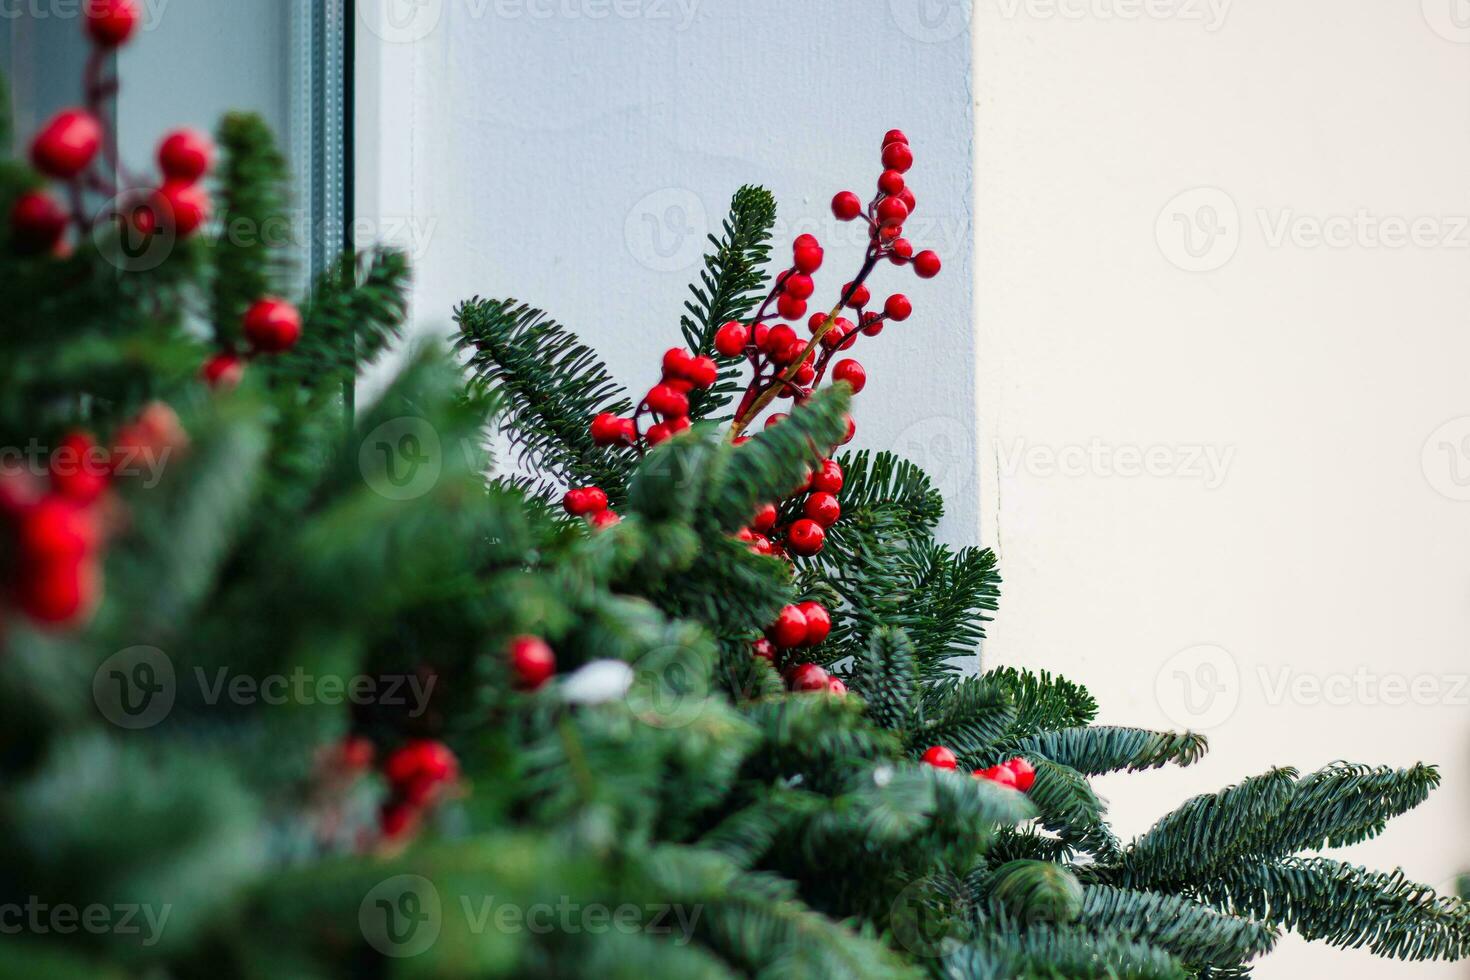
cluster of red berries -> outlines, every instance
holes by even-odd
[[[556,673],[556,657],[550,646],[538,636],[522,635],[513,638],[509,643],[507,653],[512,679],[517,688],[526,691],[534,691],[543,686]]]
[[[16,200],[10,215],[13,243],[22,254],[66,254],[65,232],[72,221],[83,231],[87,223],[79,207],[86,190],[101,190],[129,203],[122,216],[136,232],[147,235],[163,230],[183,239],[195,233],[209,217],[211,201],[200,182],[212,165],[214,148],[207,136],[186,128],[168,134],[159,145],[157,157],[162,179],[149,189],[112,187],[108,173],[95,171],[93,165],[111,140],[103,122],[102,101],[116,89],[116,82],[104,83],[90,72],[86,107],[62,109],[41,128],[30,145],[30,161],[43,176],[71,184],[74,210],[70,216],[54,196],[45,190],[25,192]],[[85,28],[96,50],[93,61],[124,44],[136,31],[142,16],[136,0],[88,0],[83,6]]]
[[[797,692],[826,692],[839,696],[846,696],[846,684],[815,663],[806,662],[796,663],[793,651],[818,646],[828,638],[832,628],[831,616],[827,608],[815,601],[807,601],[783,607],[776,619],[767,629],[766,636],[753,643],[753,654],[779,668],[785,663],[782,673],[789,688]]]
[[[737,532],[737,539],[748,543],[754,552],[783,557],[789,552],[806,557],[819,553],[825,545],[827,531],[841,518],[842,510],[838,495],[844,486],[845,476],[841,465],[833,459],[824,459],[816,471],[809,471],[805,481],[792,496],[791,500],[807,495],[799,508],[790,510],[790,520],[783,523],[781,517],[782,508],[774,503],[763,504],[756,512],[749,525]]]
[[[712,358],[694,355],[682,348],[671,348],[665,353],[662,363],[662,380],[649,390],[632,419],[620,417],[612,413],[600,413],[590,424],[590,434],[595,443],[602,446],[637,445],[640,438],[639,419],[647,413],[657,418],[640,436],[651,446],[659,444],[691,427],[689,416],[689,392],[698,389],[707,389],[715,385],[719,369]]]
[[[972,771],[972,776],[1026,793],[1034,786],[1036,769],[1029,761],[1021,757],[1015,757],[1006,762],[983,770],[977,769]],[[953,751],[943,746],[931,746],[922,756],[923,762],[936,768],[955,770],[958,766],[958,759]]]
[[[395,751],[384,761],[383,774],[390,788],[390,798],[383,804],[380,815],[380,826],[383,836],[389,840],[397,840],[411,834],[417,827],[424,813],[438,803],[458,781],[460,772],[459,763],[452,750],[439,741],[422,739],[409,742]],[[349,739],[350,743],[366,743],[366,751],[371,759],[371,744],[362,739]],[[360,756],[363,749],[358,745],[355,750]]]
[[[610,507],[606,492],[595,486],[570,489],[563,497],[563,507],[567,513],[573,516],[585,518],[592,527],[599,530],[619,523],[621,519]]]
[[[9,542],[8,598],[19,611],[38,625],[60,627],[75,626],[86,620],[102,595],[102,563],[107,527],[116,511],[108,493],[114,477],[131,475],[138,460],[166,460],[169,453],[187,446],[187,438],[173,410],[162,403],[153,403],[119,431],[111,449],[101,446],[89,433],[78,431],[65,436],[52,453],[44,480],[21,470],[0,475],[0,519]]]

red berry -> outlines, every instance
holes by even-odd
[[[825,530],[810,518],[794,521],[787,533],[787,541],[792,551],[800,555],[809,557],[820,552],[825,543]]]
[[[657,423],[649,427],[645,435],[645,437],[650,446],[654,446],[658,445],[672,437],[675,433],[668,423]]]
[[[866,384],[866,372],[860,362],[850,358],[845,358],[837,363],[833,368],[833,381],[844,381],[848,383],[855,394],[861,392]]]
[[[385,760],[383,772],[385,777],[391,785],[399,801],[414,806],[422,806],[430,801],[442,786],[457,780],[459,776],[459,763],[453,752],[441,742],[430,740],[416,740],[401,747]]]
[[[212,203],[207,192],[196,184],[170,180],[165,182],[155,195],[155,204],[159,226],[170,230],[179,237],[189,237],[208,219]]]
[[[834,495],[824,492],[818,492],[811,495],[805,502],[803,511],[805,515],[824,529],[830,527],[840,519],[841,513],[840,503]]]
[[[608,509],[608,499],[606,493],[599,488],[594,487],[576,488],[570,489],[563,498],[563,506],[567,513],[574,516],[585,516],[595,514]]]
[[[983,771],[980,778],[1014,789],[1019,788],[1016,777],[1011,770],[1001,765],[997,765]]]
[[[197,182],[211,167],[215,148],[207,135],[191,129],[181,129],[171,133],[160,143],[158,154],[160,168],[166,179],[187,183]]]
[[[1016,788],[1023,792],[1029,791],[1034,784],[1036,776],[1036,769],[1027,759],[1016,757],[1003,765],[1011,772],[1014,778]]]
[[[93,41],[102,48],[114,48],[126,42],[138,25],[140,15],[135,0],[87,0],[83,4],[86,20],[86,28]]]
[[[242,380],[245,366],[243,360],[236,355],[228,353],[220,353],[206,361],[201,370],[201,376],[211,388],[234,388]]]
[[[683,348],[669,348],[662,358],[662,369],[664,378],[681,378],[685,377],[693,356]]]
[[[753,643],[752,650],[754,656],[765,660],[774,662],[776,651],[774,646],[767,638],[760,638]]]
[[[69,625],[88,615],[100,596],[100,572],[96,561],[85,559],[50,560],[34,563],[24,563],[17,577],[15,596],[17,606],[30,618],[41,624],[57,626]]]
[[[813,477],[812,486],[814,490],[834,494],[839,493],[843,488],[845,479],[843,470],[840,464],[830,458],[822,462],[820,470]]]
[[[379,825],[382,836],[389,841],[398,840],[410,835],[416,830],[421,812],[419,807],[403,801],[385,803],[381,809]]]
[[[816,664],[804,663],[793,668],[789,674],[789,685],[793,691],[803,692],[830,691],[830,676],[826,670]]]
[[[897,142],[907,144],[908,140],[905,134],[901,130],[893,129],[887,132],[884,137],[882,142],[885,147],[890,143]]]
[[[886,195],[898,195],[905,189],[905,182],[902,174],[894,170],[885,170],[878,179],[877,185],[880,192]]]
[[[838,220],[847,221],[855,219],[862,212],[862,204],[860,198],[854,193],[850,191],[841,191],[832,198],[831,208],[834,215]]]
[[[508,652],[511,671],[517,687],[524,690],[537,690],[555,673],[556,661],[553,651],[542,639],[534,636],[523,635],[513,638],[510,642]]]
[[[799,606],[787,605],[781,609],[776,620],[767,630],[767,635],[776,646],[785,649],[790,649],[802,645],[806,639],[808,627],[807,619]]]
[[[649,408],[656,413],[667,418],[687,415],[689,408],[688,396],[665,384],[660,384],[650,390],[646,400]]]
[[[690,420],[687,416],[677,416],[666,420],[666,424],[671,435],[676,435],[689,430],[692,424]]]
[[[899,227],[908,216],[909,210],[903,201],[896,197],[887,197],[879,204],[877,210],[877,216],[881,224],[887,227]]]
[[[784,293],[777,298],[777,309],[782,318],[788,320],[797,320],[806,315],[807,305],[806,300],[798,299],[788,294]]]
[[[897,195],[907,208],[910,215],[912,215],[916,209],[916,200],[915,196],[910,188],[906,187]]]
[[[63,496],[82,504],[90,503],[102,494],[109,482],[111,454],[101,448],[90,434],[83,432],[73,432],[64,437],[53,452],[49,467],[52,486]]]
[[[882,331],[884,326],[884,322],[876,312],[863,313],[861,320],[862,324],[862,331],[865,335],[872,336],[878,336]]]
[[[855,287],[850,283],[844,286],[843,294],[846,298],[845,305],[853,309],[861,309],[870,303],[871,296],[870,291],[866,285],[859,285]],[[852,290],[849,296],[849,289]]]
[[[801,364],[792,379],[796,385],[804,387],[810,385],[815,378],[816,371],[814,366],[808,361]]]
[[[57,114],[38,132],[31,146],[31,160],[36,169],[49,177],[68,180],[82,172],[93,160],[100,148],[103,136],[101,126],[94,116],[80,109],[68,109]]]
[[[783,352],[798,340],[795,331],[787,324],[778,324],[768,329],[762,348],[768,355]]]
[[[903,226],[900,224],[886,224],[879,227],[879,236],[882,241],[887,242],[898,239],[903,233]]]
[[[765,532],[770,530],[774,527],[778,517],[778,511],[776,505],[772,503],[768,503],[761,506],[756,512],[751,525],[756,531]]]
[[[884,312],[889,319],[900,322],[909,318],[912,312],[912,303],[904,294],[893,294],[885,301]]]
[[[797,299],[808,299],[814,291],[814,283],[811,276],[798,272],[787,276],[783,281],[783,292]]]
[[[606,446],[621,444],[632,444],[636,439],[636,432],[631,419],[624,419],[612,413],[599,413],[590,425],[590,434],[596,444]]]
[[[301,334],[302,324],[300,314],[294,305],[279,298],[269,297],[256,302],[244,316],[244,335],[257,350],[268,353],[276,353],[286,351],[295,345]]]
[[[785,413],[774,413],[768,416],[764,423],[763,427],[768,429],[777,425],[786,420],[790,416]]]
[[[850,442],[855,437],[856,427],[855,421],[849,413],[846,418],[846,423],[847,427],[845,435],[838,444],[845,445]]]
[[[76,562],[94,553],[99,545],[101,534],[92,510],[81,506],[75,501],[53,493],[42,498],[20,518],[18,541],[22,559],[29,563]]]
[[[737,357],[743,354],[750,339],[750,332],[742,323],[731,321],[724,324],[716,333],[714,343],[716,351],[724,357]]]
[[[61,205],[50,194],[40,191],[32,191],[19,195],[12,209],[11,216],[12,237],[16,250],[22,254],[33,255],[52,251],[64,235],[69,220]]]
[[[592,528],[596,530],[602,530],[616,525],[621,522],[621,517],[611,510],[603,509],[589,516],[588,521]]]
[[[800,603],[799,607],[806,619],[807,629],[804,643],[808,646],[815,646],[825,641],[830,634],[832,625],[830,615],[827,609],[819,603],[812,601]]]
[[[936,768],[953,770],[957,768],[957,758],[954,752],[945,746],[932,746],[924,752],[922,758],[923,762]]]
[[[845,697],[848,691],[847,687],[843,681],[835,677],[829,678],[829,692],[835,696],[840,697]]]
[[[895,264],[901,264],[896,260],[906,260],[912,257],[914,253],[913,247],[911,242],[904,238],[898,238],[891,243],[890,248],[896,258]]]
[[[751,546],[751,550],[758,554],[765,555],[771,555],[773,552],[773,547],[771,541],[766,535],[758,533],[752,533],[750,542]]]
[[[907,143],[895,141],[884,146],[882,153],[882,161],[885,168],[903,173],[909,170],[913,162],[913,154]]]
[[[718,380],[718,367],[713,359],[705,356],[700,356],[692,360],[688,369],[688,378],[695,387],[703,389],[711,387]]]
[[[815,272],[821,267],[824,256],[823,250],[818,246],[799,247],[794,254],[794,265],[801,273],[810,274]]]
[[[802,234],[793,241],[793,251],[800,250],[804,248],[820,248],[820,244],[818,240],[814,235],[808,234]]]
[[[941,268],[941,262],[939,257],[933,250],[925,250],[914,256],[913,263],[916,273],[922,278],[928,279],[937,276]]]

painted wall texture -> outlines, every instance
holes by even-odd
[[[765,185],[778,197],[777,253],[786,260],[793,237],[814,232],[828,249],[816,296],[826,309],[861,262],[865,231],[830,217],[829,198],[842,188],[873,192],[883,132],[904,128],[918,157],[910,176],[919,204],[906,229],[916,246],[939,250],[946,264],[940,279],[920,282],[910,271],[884,265],[870,281],[877,297],[901,290],[915,299],[916,315],[856,350],[871,378],[861,397],[857,446],[926,455],[952,495],[947,537],[972,544],[978,535],[970,257],[972,137],[968,21],[914,0],[868,3],[767,0],[508,0],[477,2],[424,4],[409,20],[373,19],[368,36],[383,39],[377,109],[369,109],[390,142],[413,141],[364,174],[383,220],[414,240],[423,274],[416,308],[422,325],[444,327],[454,302],[471,294],[510,295],[548,310],[601,351],[615,375],[631,388],[653,384],[661,352],[678,340],[677,322],[711,232],[718,230],[732,193],[745,182]],[[400,174],[412,174],[412,200],[391,186]]]
[[[1007,582],[987,653],[990,661],[1049,666],[1090,685],[1109,723],[1191,727],[1211,735],[1213,751],[1197,768],[1112,778],[1102,784],[1124,833],[1138,833],[1168,807],[1279,763],[1313,768],[1335,759],[1404,765],[1421,759],[1443,764],[1442,790],[1375,842],[1335,855],[1444,887],[1470,863],[1470,650],[1470,42],[1470,25],[1449,0],[1372,4],[996,0],[976,5],[978,319],[987,520]],[[1263,978],[1466,978],[1465,965],[1408,965],[1289,941],[1255,973]]]

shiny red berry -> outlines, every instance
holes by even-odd
[[[100,149],[103,136],[102,128],[97,119],[88,112],[78,109],[68,109],[57,114],[38,132],[31,146],[31,161],[38,171],[50,177],[68,180],[82,172],[92,161]]]
[[[812,489],[833,494],[840,493],[844,486],[845,476],[841,466],[836,460],[828,459],[822,462],[821,468],[814,475],[812,481]]]
[[[793,522],[787,533],[787,541],[791,550],[802,556],[811,556],[820,552],[825,543],[825,531],[821,526],[811,519],[802,519]]]
[[[718,367],[714,360],[706,356],[701,356],[693,359],[688,368],[687,377],[696,388],[706,389],[714,385],[718,378]]]
[[[896,197],[888,197],[878,204],[877,216],[880,223],[886,227],[896,227],[901,226],[908,216],[909,210],[903,201]]]
[[[207,135],[191,129],[181,129],[171,133],[160,143],[158,157],[161,170],[166,178],[187,183],[197,182],[211,168],[215,148]]]
[[[1019,788],[1016,776],[1010,769],[1002,765],[997,765],[983,771],[980,778],[1014,789]]]
[[[648,407],[654,412],[665,417],[678,417],[687,415],[689,408],[688,396],[666,384],[661,384],[653,387],[649,392],[646,399]]]
[[[820,243],[814,235],[808,233],[804,233],[793,240],[793,251],[805,248],[820,248]]]
[[[828,528],[837,522],[841,515],[841,508],[838,499],[832,494],[824,492],[818,492],[811,495],[805,503],[803,510],[804,515],[824,528]]]
[[[769,429],[779,424],[789,418],[789,415],[782,413],[774,413],[767,417],[763,425],[764,428]]]
[[[777,308],[781,318],[788,320],[798,320],[806,315],[807,305],[806,300],[798,299],[788,294],[783,293],[778,297]]]
[[[916,273],[922,278],[928,279],[937,276],[941,268],[941,261],[938,255],[932,250],[926,250],[914,255],[913,262]]]
[[[829,680],[829,693],[837,697],[844,697],[848,694],[848,689],[845,683],[840,679],[832,676]]]
[[[534,690],[540,687],[555,673],[556,661],[554,653],[544,640],[534,636],[523,635],[514,638],[509,642],[508,654],[512,675],[517,686],[525,690]]]
[[[245,314],[243,326],[245,336],[257,350],[268,353],[282,352],[294,346],[301,336],[302,324],[300,314],[294,305],[279,298],[269,297],[258,301]]]
[[[914,255],[914,250],[911,242],[904,238],[897,238],[889,246],[893,254],[893,260],[896,264],[900,264],[904,260],[910,259]]]
[[[846,306],[853,309],[861,309],[869,304],[871,298],[871,293],[867,286],[861,284],[854,286],[851,282],[844,286],[842,294]]]
[[[662,371],[665,379],[682,379],[686,378],[694,356],[682,348],[670,348],[665,353],[662,360]]]
[[[782,286],[784,293],[798,299],[807,299],[814,293],[814,283],[810,275],[798,272],[787,276],[783,281]]]
[[[820,269],[824,258],[824,251],[818,246],[808,246],[796,249],[794,256],[794,265],[798,271],[809,275]]]
[[[953,770],[957,768],[958,761],[954,752],[945,746],[932,746],[924,752],[922,758],[923,762],[936,768]]]
[[[612,413],[599,413],[590,425],[590,433],[593,440],[597,445],[608,446],[622,444],[632,444],[636,439],[636,430],[632,420],[622,418]]]
[[[816,646],[825,641],[830,634],[832,626],[830,614],[824,606],[814,600],[800,603],[799,607],[806,618],[807,630],[804,642],[806,646]]]
[[[890,319],[897,322],[906,321],[912,313],[912,303],[904,294],[894,294],[889,296],[884,305],[884,313]]]
[[[884,326],[884,322],[876,312],[863,313],[861,320],[861,328],[863,333],[868,336],[876,336],[882,333]]]
[[[856,422],[850,414],[846,416],[846,433],[838,445],[844,445],[852,441],[855,436],[856,430]]]
[[[592,486],[580,488],[574,488],[568,491],[563,500],[564,509],[573,516],[585,516],[598,513],[607,509],[609,503],[606,493],[598,487]]]
[[[648,428],[645,434],[645,437],[650,446],[654,446],[658,445],[672,437],[675,433],[668,423],[656,423]]]
[[[1003,765],[1014,775],[1016,788],[1023,792],[1029,791],[1034,784],[1036,776],[1036,769],[1029,761],[1020,757],[1012,759]]]
[[[602,530],[616,525],[621,522],[621,517],[613,511],[604,509],[593,514],[588,517],[588,522],[594,530]]]
[[[884,146],[882,154],[882,161],[885,168],[903,173],[909,170],[913,162],[913,154],[907,143],[895,141]]]
[[[716,333],[714,341],[714,345],[717,352],[724,357],[737,357],[743,354],[750,338],[750,330],[744,325],[735,321],[731,321],[722,325]]]
[[[776,620],[767,630],[767,635],[776,646],[785,649],[790,649],[802,645],[806,639],[808,627],[806,616],[798,606],[788,605],[781,609]]]
[[[755,657],[774,662],[776,651],[774,646],[769,639],[761,638],[752,643],[752,652]]]
[[[890,143],[897,142],[907,144],[909,140],[902,131],[897,129],[891,129],[884,136],[882,143],[885,147]]]
[[[101,542],[101,532],[93,510],[61,495],[53,494],[44,497],[22,515],[17,532],[21,560],[26,563],[65,561],[75,562],[93,554]]]
[[[886,195],[898,195],[905,189],[905,180],[900,172],[893,170],[885,170],[878,179],[877,185],[880,192]]]
[[[778,516],[778,509],[774,503],[765,503],[757,510],[752,521],[751,525],[754,530],[762,532],[770,531],[775,526]]]
[[[846,358],[838,362],[833,369],[833,381],[845,381],[851,386],[854,394],[861,392],[866,384],[866,372],[860,362],[850,358]]]
[[[833,197],[831,204],[832,211],[837,220],[848,221],[855,219],[862,211],[862,204],[860,198],[854,193],[850,191],[841,191]]]
[[[791,690],[799,692],[821,692],[830,690],[830,676],[827,671],[818,665],[810,663],[804,663],[793,668],[789,673],[789,683]]]
[[[140,15],[136,0],[87,0],[82,4],[86,19],[86,30],[94,42],[102,48],[115,48],[126,42],[138,26]]]
[[[169,230],[181,238],[190,236],[202,226],[210,215],[211,203],[208,191],[196,184],[170,180],[165,182],[155,195],[155,205],[159,227]]]
[[[68,221],[65,211],[57,200],[45,191],[31,191],[20,194],[11,210],[11,224],[12,240],[18,253],[31,255],[52,252],[65,233]]]
[[[916,209],[916,198],[911,189],[906,187],[897,195],[907,208],[910,215],[914,213]]]

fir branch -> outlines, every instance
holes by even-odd
[[[275,378],[313,388],[317,392],[332,391],[356,377],[364,367],[372,362],[399,336],[406,314],[410,274],[406,257],[399,251],[389,250],[358,255],[346,252],[319,277],[304,315],[302,337],[293,349],[268,361],[267,366]]]
[[[1101,935],[1119,935],[1163,949],[1191,965],[1227,969],[1235,968],[1270,951],[1278,938],[1277,932],[1269,926],[1248,918],[1223,914],[1184,896],[1114,888],[1102,885],[1089,885],[1084,888],[1078,925]]]
[[[1012,738],[1022,738],[1039,732],[1086,726],[1096,717],[1099,706],[1087,690],[1079,685],[1045,671],[1036,672],[1010,667],[991,670],[982,676],[1006,688],[1017,710],[1017,718],[1009,733]]]
[[[1008,743],[1003,751],[1009,755],[1041,756],[1070,767],[1089,777],[1126,769],[1131,772],[1160,768],[1171,763],[1187,767],[1202,757],[1207,749],[1207,739],[1194,733],[1153,732],[1141,729],[1104,726],[1093,726],[1040,732]]]
[[[288,227],[287,166],[265,121],[253,113],[234,113],[226,116],[219,127],[218,138],[222,161],[219,169],[218,214],[223,232],[213,244],[214,275],[212,301],[212,315],[216,344],[229,345],[241,336],[241,319],[248,307],[261,298],[280,293],[288,270],[284,251],[272,242],[272,228]]]
[[[775,198],[765,188],[749,185],[741,187],[732,198],[729,215],[724,220],[722,237],[708,236],[714,251],[705,256],[699,283],[691,284],[692,299],[685,302],[686,315],[681,316],[681,327],[687,347],[697,355],[715,356],[720,365],[719,379],[711,389],[690,391],[690,418],[700,420],[726,406],[740,389],[736,381],[743,358],[724,359],[714,351],[714,335],[723,323],[747,317],[764,292],[768,277],[763,268],[769,256],[771,233],[776,213]]]

